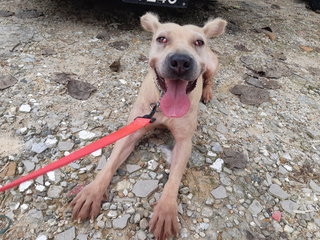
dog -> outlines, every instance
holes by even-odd
[[[73,219],[82,220],[89,218],[94,219],[99,213],[101,204],[106,198],[105,192],[110,183],[115,172],[129,156],[138,140],[150,130],[157,127],[167,127],[175,138],[175,145],[173,149],[169,177],[160,199],[154,205],[152,218],[149,223],[149,229],[158,240],[164,240],[179,233],[179,227],[177,219],[177,198],[180,183],[191,153],[192,145],[192,138],[197,125],[198,106],[201,99],[206,103],[212,99],[212,79],[218,68],[218,60],[208,45],[208,39],[219,36],[224,33],[227,22],[219,18],[209,21],[202,27],[191,25],[180,25],[173,23],[160,23],[158,17],[151,13],[147,13],[140,18],[142,27],[153,34],[149,59],[149,71],[141,86],[139,93],[128,119],[130,123],[135,117],[143,115],[150,111],[150,104],[159,104],[159,111],[155,113],[156,122],[116,142],[110,157],[105,166],[98,174],[94,180],[89,184],[75,197],[71,203]]]

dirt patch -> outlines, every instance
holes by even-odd
[[[4,134],[0,136],[0,157],[3,157],[7,156],[21,153],[21,152],[23,148],[22,141],[18,138],[11,136],[8,134]]]

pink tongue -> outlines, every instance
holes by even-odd
[[[181,117],[187,113],[190,107],[190,102],[188,97],[186,93],[186,90],[188,82],[187,81],[179,80],[166,80],[167,91],[161,99],[160,104],[160,108],[163,114],[168,117],[173,117],[177,118]]]

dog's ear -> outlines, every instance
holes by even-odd
[[[202,28],[205,34],[208,38],[216,37],[224,33],[225,32],[225,28],[227,24],[228,23],[224,20],[220,18],[217,18],[213,20],[210,20],[205,24],[203,28]]]
[[[141,17],[140,20],[142,27],[147,31],[151,32],[155,32],[158,28],[160,24],[158,17],[158,16],[152,13],[147,13]]]

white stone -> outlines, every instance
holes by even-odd
[[[120,83],[122,84],[126,84],[127,82],[127,81],[123,79],[119,79]]]
[[[294,230],[291,226],[287,225],[285,225],[284,230],[284,231],[288,233],[292,233]]]
[[[211,166],[210,164],[210,168],[211,168],[217,171],[217,172],[221,172],[222,171],[222,167],[224,162],[224,160],[220,158],[218,158]]]
[[[43,235],[41,235],[37,237],[36,240],[47,240],[48,239],[47,236]]]
[[[79,132],[79,138],[83,140],[91,140],[95,137],[95,133],[90,132],[85,130],[83,130]]]
[[[211,151],[208,151],[207,156],[212,157],[216,157],[217,155],[217,154]]]
[[[47,138],[47,141],[46,139],[45,143],[47,146],[47,147],[51,148],[55,147],[58,141],[57,139],[53,137],[54,138]]]
[[[19,191],[22,192],[23,192],[29,188],[33,183],[33,181],[31,180],[24,182],[19,185]]]
[[[96,150],[96,151],[91,153],[92,156],[97,157],[102,155],[102,149],[100,149]]]
[[[56,180],[54,171],[51,171],[47,173],[47,175],[50,181],[54,182]]]
[[[40,192],[43,192],[45,190],[45,186],[41,185],[36,185],[36,190]]]
[[[20,106],[19,111],[22,112],[29,113],[31,110],[31,106],[27,104],[24,104]]]

